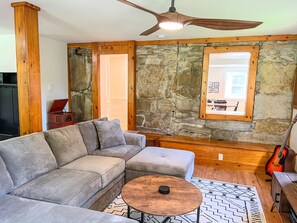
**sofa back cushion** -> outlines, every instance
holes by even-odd
[[[14,186],[13,183],[13,182],[8,172],[7,171],[6,166],[1,157],[0,158],[0,196],[1,196],[12,191]]]
[[[43,133],[35,133],[32,134],[7,140],[0,142],[0,155],[5,163],[7,169],[10,174],[16,188],[27,182],[39,176],[57,168],[56,160],[51,150],[44,137]]]
[[[87,155],[87,151],[81,135],[77,125],[71,125],[73,126],[69,126],[55,129],[44,132],[46,139],[48,142],[57,160],[58,166],[60,167],[72,161],[85,155]]]
[[[102,149],[109,148],[122,145],[126,145],[126,142],[122,131],[120,125],[120,121],[117,119],[110,121],[94,121],[96,128],[97,128],[98,136],[100,143],[100,148]]]
[[[92,154],[95,150],[100,148],[100,143],[98,139],[98,134],[95,126],[93,120],[89,121],[82,122],[77,124],[81,133],[82,137],[89,155]],[[108,121],[108,118],[106,117],[102,117],[104,118],[97,119],[96,121]]]

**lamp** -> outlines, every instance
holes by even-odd
[[[164,29],[167,30],[178,30],[183,28],[183,24],[182,23],[174,22],[161,22],[159,25],[159,27]]]

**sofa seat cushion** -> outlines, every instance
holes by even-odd
[[[57,162],[59,166],[60,167],[70,162],[87,154],[87,151],[81,135],[77,125],[71,125],[73,126],[69,126],[55,129],[44,132],[46,139],[48,142],[57,160]]]
[[[53,170],[57,168],[57,163],[55,158],[49,146],[44,137],[43,133],[36,133],[20,137],[14,138],[0,142],[0,155],[5,163],[7,169],[14,183],[15,187],[18,187],[39,176]]]
[[[100,147],[98,136],[98,134],[95,126],[94,121],[108,121],[108,117],[104,117],[99,119],[89,121],[81,122],[77,124],[81,133],[82,137],[86,147],[89,154],[97,149],[101,148]]]
[[[91,197],[98,191],[101,189],[101,180],[100,175],[95,173],[75,170],[62,169],[58,169],[41,176],[23,185],[12,192],[14,195],[26,198],[50,202],[74,206],[81,206]]]
[[[115,179],[121,174],[124,172],[125,168],[125,161],[122,159],[110,157],[87,155],[72,162],[62,167],[62,169],[68,169],[86,171],[93,172],[99,174],[101,177],[101,186],[102,188],[106,187],[109,183]]]
[[[118,146],[102,150],[96,150],[93,152],[91,153],[94,155],[107,156],[121,158],[127,161],[138,153],[142,150],[142,147],[134,145],[120,145],[122,146]]]
[[[13,190],[14,187],[13,182],[8,172],[7,171],[6,166],[1,157],[0,158],[0,196],[4,195],[4,194],[8,193]]]
[[[119,216],[107,214],[102,212],[94,211],[83,208],[74,207],[55,204],[46,202],[31,200],[23,198],[7,195],[5,195],[0,198],[0,219],[1,223],[56,223],[121,223],[137,223],[137,221]]]
[[[157,174],[162,174],[175,176],[183,178],[189,181],[191,179],[194,169],[194,152],[172,149],[157,147],[147,147],[132,158],[126,163],[126,176],[127,182],[133,178],[138,177],[142,175]],[[132,177],[128,175],[133,175]],[[141,175],[138,174],[141,173]]]

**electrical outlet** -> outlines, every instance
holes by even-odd
[[[223,160],[223,154],[218,154],[218,160]]]

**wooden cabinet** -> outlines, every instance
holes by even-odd
[[[240,142],[222,141],[213,139],[205,138],[200,138],[181,136],[164,136],[159,139],[161,147],[178,149],[190,151],[195,153],[195,164],[201,165],[212,166],[235,170],[243,170],[255,172],[260,173],[264,173],[266,161],[273,155],[274,146],[272,145],[259,144],[255,143]]]
[[[52,129],[66,126],[75,124],[76,123],[75,118],[75,114],[72,112],[67,112],[63,111],[65,106],[67,103],[68,99],[61,99],[57,100],[54,100],[54,101],[49,111],[48,116],[48,129]]]
[[[271,189],[271,194],[276,207],[283,218],[289,218],[286,216],[296,216],[297,210],[297,173],[277,172],[273,172],[272,182]]]
[[[146,144],[147,148],[149,146],[154,146],[158,147],[160,146],[160,142],[159,139],[165,135],[157,134],[150,133],[140,132],[140,134],[142,134],[146,136]]]
[[[273,199],[275,206],[279,212],[280,213],[289,213],[290,209],[289,208],[289,204],[287,199],[282,189],[282,185],[283,187],[286,183],[286,181],[284,177],[283,178],[283,173],[275,172],[273,174],[271,188],[271,195]]]

